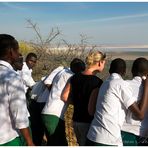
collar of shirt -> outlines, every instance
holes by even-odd
[[[110,79],[122,79],[121,75],[117,73],[113,73],[110,75]]]
[[[23,69],[25,69],[32,72],[32,69],[29,69],[29,68],[26,63],[27,62],[23,62]]]
[[[10,65],[11,64],[3,60],[0,60],[0,65],[2,65],[12,70],[14,70],[12,66]]]
[[[142,80],[142,78],[140,76],[136,76],[132,79],[139,82],[143,81]]]

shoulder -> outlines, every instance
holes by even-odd
[[[64,69],[62,70],[55,76],[54,81],[57,81],[55,82],[60,81],[68,81],[66,80],[74,74],[68,69]]]
[[[107,80],[104,81],[106,82],[102,83],[107,86],[109,86],[109,88],[113,90],[120,91],[126,88],[126,90],[129,86],[129,82],[126,81],[121,78],[123,77],[116,75],[110,75]]]
[[[97,76],[94,76],[94,79],[98,81],[104,81],[102,79]]]
[[[92,78],[91,79],[95,82],[101,84],[103,83],[103,80],[96,76],[92,76]]]
[[[13,72],[12,76],[13,75],[11,78],[11,81],[18,81],[16,82],[20,83],[21,80],[22,82],[22,80],[20,76],[17,72]]]
[[[83,74],[79,73],[75,74],[73,74],[70,79],[70,81],[75,81],[73,82],[78,81],[84,79]]]
[[[124,80],[122,79],[118,79],[120,80],[116,80],[112,83],[111,84],[110,86],[116,90],[118,92],[125,95],[122,96],[127,96],[127,99],[129,95],[130,96],[129,99],[132,95],[133,89],[132,88],[129,81]]]
[[[9,69],[8,69],[5,76],[7,78],[12,80],[10,81],[17,80],[19,79],[20,81],[20,76],[19,75],[16,71]]]
[[[22,86],[22,80],[19,74],[18,75],[15,71],[11,70],[8,70],[7,76],[6,74],[5,77],[5,81],[7,84],[10,89],[11,87],[11,90],[18,89],[16,88],[21,88]]]

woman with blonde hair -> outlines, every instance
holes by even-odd
[[[74,130],[74,131],[76,135],[77,141],[80,146],[84,146],[85,145],[86,137],[89,127],[90,124],[93,118],[93,115],[90,115],[88,109],[88,104],[91,104],[91,102],[89,102],[90,98],[92,92],[97,95],[100,87],[103,81],[95,75],[98,74],[96,73],[102,72],[104,68],[106,55],[99,51],[92,51],[94,52],[90,52],[86,58],[85,63],[86,61],[86,69],[82,72],[78,74],[73,75],[67,83],[62,93],[61,98],[64,102],[67,102],[69,99],[69,97],[71,102],[74,106],[73,122]],[[97,102],[92,99],[90,99],[94,101],[92,102],[95,103]]]

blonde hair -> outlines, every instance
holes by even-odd
[[[88,67],[92,65],[94,65],[98,62],[102,60],[105,60],[106,56],[106,55],[99,51],[92,51],[94,52],[90,52],[86,58],[85,61]]]

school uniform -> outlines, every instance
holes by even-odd
[[[38,94],[35,100],[33,100],[30,106],[31,112],[31,125],[32,133],[34,144],[38,146],[42,145],[43,137],[43,136],[46,132],[46,130],[42,121],[41,117],[41,113],[44,107],[46,102],[49,95],[50,90],[44,85],[49,84],[51,85],[52,83],[52,81],[55,75],[59,72],[64,68],[63,66],[59,66],[59,67],[55,69],[46,77],[42,78],[38,85],[42,85],[38,88],[42,87],[41,91],[36,89],[36,90]]]
[[[51,72],[47,77],[43,77],[42,80],[45,85],[50,84],[48,85],[52,85],[52,82],[54,78],[58,73],[64,69],[64,67],[62,66],[60,66],[58,67]],[[42,94],[38,96],[36,101],[39,103],[46,103],[47,99],[49,95],[49,91],[50,92],[48,88],[46,86],[46,88]]]
[[[96,111],[94,115],[94,118],[90,126],[90,128],[88,132],[87,137],[90,141],[96,143],[96,144],[111,145],[119,145],[117,146],[123,145],[122,143],[121,132],[121,128],[125,119],[126,111],[127,110],[129,106],[133,104],[135,100],[132,96],[132,92],[127,82],[125,82],[119,74],[115,73],[114,73],[110,75],[110,76],[101,86],[99,92],[97,100],[96,109]]]
[[[27,62],[23,62],[23,66],[21,72],[20,70],[20,75],[22,78],[23,82],[25,86],[25,92],[27,92],[27,89],[30,88],[34,85],[35,85],[35,82],[32,77],[32,69],[29,69],[29,68],[26,63]]]
[[[131,111],[129,109],[127,113],[126,119],[122,127],[123,142],[125,146],[134,146],[138,145],[138,141],[139,142],[143,145],[148,145],[147,136],[148,138],[148,111],[147,111],[143,120],[142,121],[136,120],[133,117],[133,115]],[[143,87],[142,82],[142,78],[138,76],[137,76],[130,80],[127,81],[132,89],[132,95],[135,99],[136,103],[137,102],[142,98]],[[145,140],[142,140],[143,139]]]
[[[26,99],[25,95],[24,88],[22,81],[19,75],[14,71],[12,66],[7,62],[2,60],[0,60],[0,97],[1,95],[0,100],[0,145],[19,145],[19,141],[18,139],[19,135],[19,131],[18,129],[26,128],[29,126],[28,113],[27,107],[26,104]]]
[[[64,69],[54,77],[54,79],[52,83],[52,87],[47,101],[44,108],[43,109],[42,114],[42,118],[46,128],[48,132],[49,139],[48,140],[48,145],[64,146],[68,145],[67,143],[65,131],[65,127],[64,114],[66,111],[68,104],[69,103],[65,103],[60,99],[61,97],[62,90],[63,90],[68,80],[73,74],[69,69],[66,68]]]
[[[31,89],[36,82],[33,80],[32,75],[32,69],[29,69],[29,68],[26,63],[27,62],[23,62],[23,66],[21,71],[19,71],[19,73],[23,81],[24,85],[24,87],[26,95],[27,107],[29,111],[29,114],[31,112],[30,107],[31,101],[32,103],[31,94]]]
[[[58,67],[51,72],[49,76],[48,74],[48,76],[45,80],[44,82],[45,86],[47,84],[52,84],[53,79],[57,73],[64,69],[64,67],[62,66],[60,66]]]

